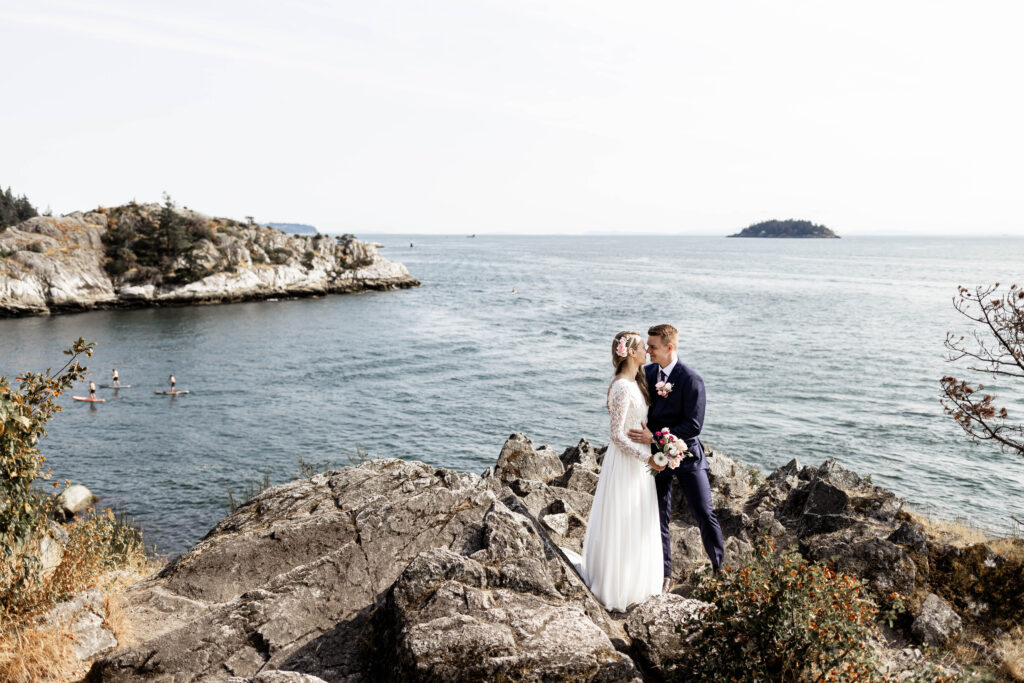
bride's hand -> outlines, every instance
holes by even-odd
[[[660,466],[656,464],[652,455],[649,459],[647,464],[651,468],[659,472],[664,470],[668,466],[666,465]]]
[[[640,429],[632,429],[628,431],[627,436],[633,441],[640,444],[647,445],[654,443],[653,435],[647,427],[645,423],[641,422],[642,428]]]

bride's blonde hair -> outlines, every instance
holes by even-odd
[[[621,331],[614,338],[612,344],[612,361],[615,368],[615,376],[620,373],[628,357],[628,353],[619,353],[625,349],[634,350],[643,348],[643,342],[639,332],[633,331]],[[651,404],[646,378],[642,363],[637,370],[635,380],[647,405]]]

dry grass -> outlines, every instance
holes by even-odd
[[[15,683],[68,683],[82,680],[92,663],[79,660],[72,651],[73,636],[68,630],[66,624],[40,624],[37,616],[0,627],[0,681]],[[96,577],[90,582],[101,590],[105,612],[104,625],[114,636],[118,643],[117,650],[132,644],[136,638],[123,595],[125,588],[149,576],[163,565],[162,561],[144,559],[131,566]]]
[[[985,671],[990,680],[1024,681],[1024,626],[1018,626],[1010,632],[992,640],[991,629],[981,629],[976,625],[966,627],[964,632],[950,647],[948,654],[954,664],[972,669]],[[1020,537],[1020,528],[1015,528],[1011,537],[996,538],[988,532],[962,520],[946,520],[915,511],[908,511],[913,521],[921,524],[929,538],[961,548],[984,543],[995,552],[1013,562],[1024,563],[1024,537]],[[988,655],[986,651],[995,655],[995,661]]]
[[[115,593],[105,596],[104,602],[105,616],[103,625],[112,633],[118,644],[117,650],[135,642],[135,633],[127,611],[125,601],[122,595]]]
[[[0,681],[78,681],[87,672],[90,663],[78,659],[72,650],[73,635],[69,632],[70,624],[46,622],[43,617],[56,601],[90,588],[97,588],[103,597],[104,623],[118,641],[118,649],[132,643],[134,634],[122,594],[125,588],[150,575],[162,566],[163,562],[145,557],[138,532],[108,511],[77,520],[66,528],[70,537],[61,563],[54,572],[27,591],[17,612],[0,614]]]
[[[928,536],[958,547],[964,547],[977,544],[986,544],[995,552],[1009,559],[1017,561],[1024,561],[1024,538],[1018,535],[1001,538],[994,538],[990,533],[963,520],[947,520],[927,515],[916,511],[908,510],[910,517],[923,526],[925,531]]]
[[[1019,626],[1011,632],[999,638],[996,643],[997,651],[1002,662],[1002,670],[1012,681],[1024,681],[1024,626]]]
[[[39,681],[69,681],[79,679],[88,667],[75,657],[72,650],[72,635],[62,628],[55,626],[11,628],[0,630],[0,680],[16,683],[35,683]]]
[[[962,520],[947,520],[931,516],[920,512],[907,510],[914,521],[920,523],[923,527],[928,536],[937,538],[943,541],[959,547],[987,542],[992,539],[987,532]]]

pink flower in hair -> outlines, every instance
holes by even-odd
[[[619,338],[617,347],[616,348],[616,355],[620,357],[626,357],[628,354],[628,350],[626,344],[626,335]]]

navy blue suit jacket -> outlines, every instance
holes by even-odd
[[[676,471],[695,471],[709,467],[698,437],[702,429],[704,419],[706,402],[704,382],[698,373],[678,361],[667,380],[673,385],[671,392],[665,398],[658,395],[655,386],[658,380],[659,365],[653,362],[645,367],[645,374],[652,403],[648,411],[647,425],[652,433],[668,427],[671,433],[685,441],[690,452],[698,456],[696,459],[691,457],[686,458]],[[652,454],[657,450],[652,443]]]

